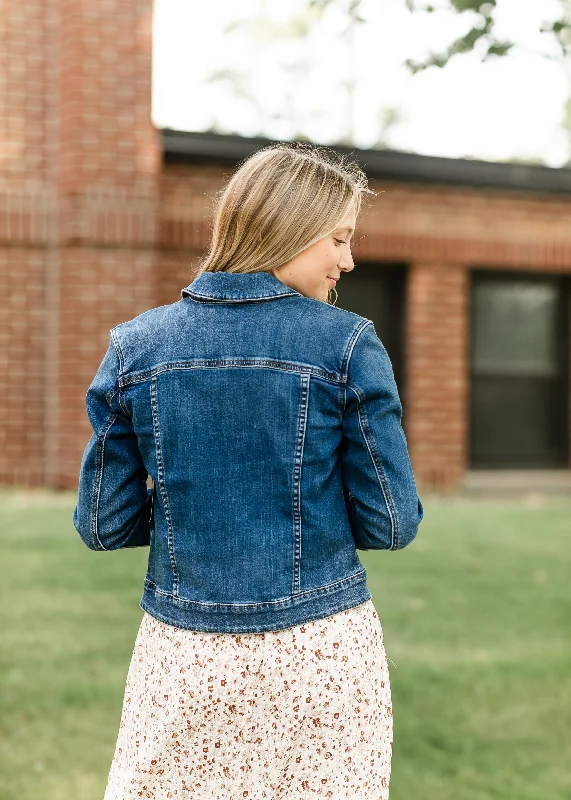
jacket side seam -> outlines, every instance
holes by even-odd
[[[97,441],[96,454],[95,477],[93,491],[91,521],[91,533],[93,538],[98,544],[100,550],[107,550],[100,539],[98,527],[99,505],[104,464],[105,444],[107,434],[117,418],[115,414],[111,414],[110,418],[103,430]]]
[[[371,438],[367,433],[369,427],[365,410],[361,403],[362,397],[352,386],[348,386],[356,395],[358,399],[357,411],[359,420],[359,425],[381,487],[386,506],[391,520],[391,545],[390,549],[393,550],[398,547],[398,518],[396,510],[382,463],[377,453]]]
[[[156,377],[150,383],[150,391],[155,447],[155,451],[157,463],[157,475],[158,483],[164,507],[168,530],[168,539],[167,543],[170,563],[173,574],[173,595],[178,598],[179,588],[179,575],[175,557],[174,546],[174,537],[172,521],[165,480],[159,420],[158,409],[157,388]]]
[[[300,590],[302,518],[301,513],[301,476],[303,464],[303,452],[307,427],[307,414],[309,402],[310,380],[310,375],[302,375],[301,380],[301,391],[297,430],[293,477],[293,510],[294,532],[293,565],[293,579],[292,594],[299,594]]]

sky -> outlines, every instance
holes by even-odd
[[[512,158],[537,158],[550,167],[562,167],[571,157],[571,137],[561,127],[567,98],[571,95],[571,66],[558,57],[558,46],[540,31],[542,23],[561,17],[558,0],[496,0],[497,37],[516,41],[516,47],[508,56],[482,63],[480,53],[456,55],[443,70],[435,67],[413,76],[402,65],[407,58],[420,60],[430,52],[440,51],[470,28],[474,19],[446,11],[446,0],[432,0],[439,10],[433,14],[409,14],[404,0],[365,0],[363,11],[366,23],[356,26],[351,44],[340,36],[344,19],[333,10],[313,26],[306,41],[287,37],[287,21],[308,7],[304,0],[212,0],[199,4],[188,0],[154,0],[152,118],[157,127],[201,132],[216,124],[218,131],[287,140],[297,137],[300,131],[318,144],[336,144],[349,135],[355,147],[375,147],[383,133],[382,118],[396,108],[399,122],[388,129],[382,141],[389,148],[427,155],[500,161]],[[234,73],[235,81],[208,79],[225,71]],[[351,96],[343,87],[344,81],[354,81],[355,90]],[[224,30],[232,22],[240,23],[234,30]]]

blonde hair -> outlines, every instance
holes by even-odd
[[[356,216],[360,211],[363,194],[376,194],[368,188],[366,175],[356,162],[348,162],[344,156],[328,148],[308,143],[290,142],[272,144],[258,150],[241,162],[227,184],[219,192],[215,207],[210,249],[199,265],[197,273],[223,271],[242,273],[268,272],[286,263],[335,229],[354,200]]]

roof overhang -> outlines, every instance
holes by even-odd
[[[331,149],[354,156],[371,179],[454,186],[505,189],[534,193],[571,194],[571,168],[553,168],[541,165],[484,161],[473,159],[459,159],[429,156],[387,149],[363,149],[338,145],[328,145]],[[246,137],[205,132],[190,132],[161,129],[164,164],[235,164],[246,158],[258,149],[276,141],[260,137]]]

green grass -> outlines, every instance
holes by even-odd
[[[391,800],[567,800],[571,795],[571,598],[570,577],[571,501],[557,497],[534,503],[424,499],[425,516],[415,543],[399,553],[359,552],[384,632],[391,678],[394,724]],[[0,496],[0,799],[5,800],[102,800],[118,730],[125,679],[142,611],[138,606],[148,551],[131,549],[108,554],[88,551],[70,522],[76,495],[1,491]]]

